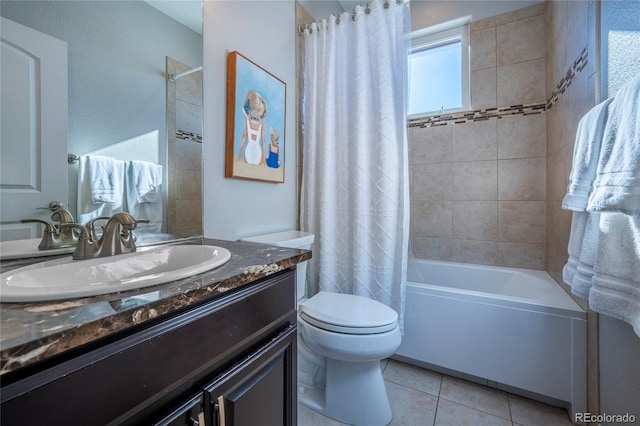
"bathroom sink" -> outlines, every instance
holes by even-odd
[[[4,260],[24,258],[48,256],[58,255],[71,253],[75,250],[75,246],[70,247],[46,250],[39,250],[37,246],[41,243],[41,238],[36,238],[34,239],[28,239],[8,241],[4,241],[0,242],[0,260]]]
[[[174,245],[145,248],[133,253],[86,260],[73,260],[70,256],[42,262],[0,274],[0,302],[24,302],[69,299],[125,291],[150,286],[184,278],[210,270],[222,265],[230,259],[231,255],[227,249],[218,246],[198,245]]]

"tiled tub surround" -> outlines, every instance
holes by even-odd
[[[568,258],[567,249],[571,223],[571,212],[561,209],[561,202],[565,194],[571,168],[576,129],[580,119],[595,103],[597,71],[596,44],[596,3],[592,1],[568,1],[564,2],[548,2],[546,17],[546,63],[547,85],[546,90],[550,108],[546,111],[547,121],[547,237],[546,271],[570,293],[570,289],[562,282],[562,269]],[[587,309],[587,346],[588,410],[593,413],[599,412],[598,331],[597,314]],[[586,46],[587,64],[579,67],[580,72],[574,73],[567,85],[562,84],[572,69],[579,69],[571,65],[571,60],[580,57]],[[588,309],[585,300],[574,298],[583,308]]]
[[[0,303],[0,375],[4,375],[25,367],[31,367],[54,357],[64,357],[70,353],[77,355],[79,351],[117,335],[148,324],[162,316],[171,315],[288,268],[311,258],[311,251],[269,246],[260,244],[196,238],[181,242],[181,244],[200,244],[215,245],[227,248],[232,254],[230,261],[219,268],[188,278],[143,289],[78,299],[36,303]],[[25,265],[23,261],[5,261],[0,264],[0,271],[4,272]]]
[[[546,106],[545,89],[545,3],[471,23],[471,99],[473,112],[410,121],[409,125],[411,184],[411,238],[415,256],[421,258],[544,270],[546,234],[546,116],[543,112]]]
[[[411,170],[412,234],[415,257],[538,269],[544,268],[545,218],[545,192],[546,143],[539,136],[545,132],[545,115],[532,115],[425,128],[411,128]]]

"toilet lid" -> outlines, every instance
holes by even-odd
[[[300,315],[302,319],[320,328],[347,334],[369,334],[382,333],[394,329],[397,325],[398,315],[394,310],[379,302],[360,296],[327,292],[322,291],[300,305]]]

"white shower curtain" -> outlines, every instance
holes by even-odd
[[[406,104],[407,34],[410,26],[409,1],[386,1],[373,0],[367,7],[358,6],[354,11],[313,24],[304,32],[303,119],[303,170],[301,200],[301,229],[315,234],[314,252],[309,267],[309,295],[321,290],[365,296],[384,303],[398,312],[401,327],[403,323],[409,223],[408,151],[406,132]]]

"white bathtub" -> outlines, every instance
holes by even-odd
[[[406,361],[450,371],[483,379],[495,387],[564,406],[571,413],[586,412],[586,314],[546,272],[522,269],[411,259],[409,263],[406,302],[404,337],[396,357]]]

